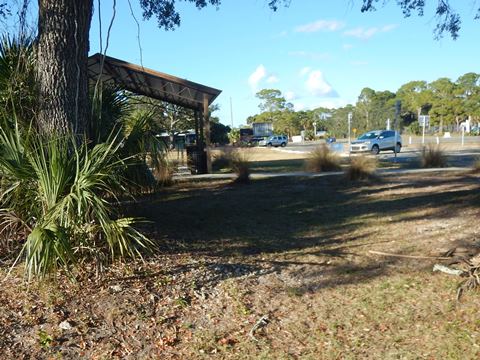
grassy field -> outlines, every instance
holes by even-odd
[[[124,212],[152,221],[143,228],[158,244],[159,252],[141,262],[131,262],[106,269],[102,279],[94,278],[92,264],[85,264],[74,284],[61,277],[53,284],[33,284],[27,288],[16,270],[2,284],[0,295],[0,349],[7,358],[120,358],[347,359],[476,359],[480,357],[480,322],[478,318],[478,292],[469,292],[457,303],[455,297],[459,278],[431,271],[435,261],[373,255],[370,250],[409,255],[438,256],[453,248],[459,253],[477,253],[480,246],[478,220],[480,213],[479,176],[468,173],[432,173],[383,177],[371,183],[348,182],[341,176],[318,178],[277,178],[257,180],[249,185],[233,185],[228,181],[205,181],[181,182],[156,194],[141,199]],[[59,329],[61,321],[69,321],[70,329]]]

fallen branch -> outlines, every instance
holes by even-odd
[[[439,264],[435,264],[433,268],[433,272],[438,271],[448,274],[458,276],[460,276],[464,275],[465,271],[458,269],[453,269],[443,265]]]
[[[260,328],[264,327],[268,324],[269,320],[268,315],[263,315],[255,324],[252,328],[249,333],[249,335],[253,340],[258,342],[259,341],[255,338],[254,333]]]
[[[404,255],[400,254],[398,254],[388,253],[376,251],[370,251],[368,252],[374,254],[378,255],[396,257],[405,258],[418,259],[422,259],[441,260],[450,260],[453,258],[449,257],[427,256]]]

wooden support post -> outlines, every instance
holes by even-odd
[[[210,152],[210,116],[208,107],[209,103],[208,98],[206,94],[204,94],[203,101],[203,106],[204,128],[204,132],[205,150],[207,173],[211,173],[212,172],[212,168]]]
[[[199,116],[199,112],[198,110],[194,110],[195,128],[195,132],[196,138],[195,143],[198,151],[201,151],[201,141],[199,129],[199,123],[200,121]]]

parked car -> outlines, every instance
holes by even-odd
[[[260,144],[261,142],[266,140],[268,138],[264,136],[252,136],[249,140],[247,144],[249,146],[256,146]]]
[[[358,139],[351,143],[350,152],[354,153],[357,152],[370,152],[373,154],[377,154],[381,151],[388,150],[396,151],[397,153],[401,151],[402,144],[402,140],[400,135],[396,131],[390,130],[375,130],[366,133],[357,138]]]
[[[287,145],[288,141],[288,137],[285,135],[275,135],[270,137],[263,141],[260,141],[258,145],[262,146],[272,147],[271,146],[277,147],[279,146],[284,147]]]
[[[473,126],[470,130],[470,135],[475,136],[476,136],[480,135],[480,127],[478,126]]]

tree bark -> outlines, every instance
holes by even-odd
[[[70,128],[77,134],[83,134],[87,129],[87,122],[90,115],[90,108],[88,92],[88,67],[89,33],[93,9],[93,0],[38,0],[39,13],[38,28],[37,78],[39,91],[38,126],[41,133],[46,134],[58,133],[64,135]]]

